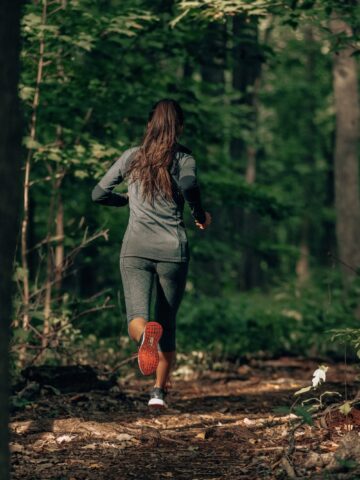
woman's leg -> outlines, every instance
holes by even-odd
[[[159,358],[158,343],[162,334],[162,328],[158,323],[152,322],[148,322],[149,318],[151,298],[152,286],[155,273],[155,262],[151,260],[138,257],[126,257],[121,260],[120,265],[124,289],[127,314],[129,335],[134,340],[140,344],[137,357],[139,369],[143,375],[149,375],[155,372],[159,362]]]
[[[159,351],[159,363],[157,368],[156,373],[155,387],[159,387],[162,388],[166,387],[171,371],[175,363],[176,356],[176,352],[175,350],[171,352],[163,352]]]
[[[144,317],[136,317],[131,319],[128,328],[129,335],[131,339],[138,343],[139,343],[147,321]]]
[[[179,263],[173,262],[157,262],[156,267],[157,276],[156,281],[156,285],[157,289],[156,293],[155,320],[161,324],[163,328],[163,334],[160,340],[159,345],[160,352],[159,353],[160,361],[156,373],[156,380],[155,387],[165,388],[171,370],[175,362],[176,352],[176,314],[181,302],[185,288],[188,269],[188,262]]]
[[[154,276],[155,272],[153,262],[149,260],[138,257],[124,257],[120,259],[120,268],[124,293],[128,326],[128,331],[130,336],[134,341],[139,342],[146,324],[149,319],[150,311],[151,294]]]

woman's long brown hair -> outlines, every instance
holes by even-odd
[[[144,199],[153,202],[156,196],[160,194],[168,200],[172,200],[172,185],[169,170],[175,151],[178,137],[181,132],[184,121],[184,117],[183,112],[180,106],[175,100],[169,99],[164,99],[157,102],[153,107],[149,114],[147,127],[143,139],[141,146],[131,163],[127,175],[130,182],[139,181]]]

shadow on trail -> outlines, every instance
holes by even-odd
[[[151,380],[135,379],[123,386],[120,391],[93,391],[85,393],[42,396],[34,403],[15,413],[13,418],[11,440],[15,446],[12,476],[14,480],[71,479],[144,480],[173,478],[177,480],[212,479],[275,479],[273,469],[287,445],[287,421],[274,414],[275,407],[289,407],[294,400],[294,392],[309,382],[309,368],[296,371],[277,370],[274,366],[273,371],[253,369],[245,376],[210,371],[197,378],[186,380],[176,380],[168,398],[169,408],[162,412],[148,411],[147,402]],[[316,430],[316,435],[308,428],[307,447],[315,449],[321,435],[328,435],[327,431]],[[340,370],[325,387],[330,390],[340,390],[342,374]],[[348,397],[358,388],[348,374]]]

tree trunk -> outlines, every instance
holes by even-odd
[[[300,228],[299,255],[295,268],[298,284],[302,285],[306,283],[310,277],[310,269],[309,262],[311,238],[315,221],[314,216],[309,214],[311,205],[307,204],[316,190],[318,179],[312,174],[304,178],[304,182],[303,194],[308,208],[304,208],[304,214]],[[306,150],[303,162],[310,166],[309,171],[313,171],[315,162],[314,153],[314,147],[316,143],[316,126],[314,122],[316,111],[316,107],[314,94],[309,94],[303,101],[303,108],[307,115],[307,120],[303,132],[301,140]],[[315,43],[313,28],[307,25],[304,30],[304,38],[306,42],[306,56],[305,67],[306,81],[309,86],[313,85],[316,80],[314,74],[316,63],[316,59],[315,55],[317,47]]]
[[[296,266],[296,272],[297,278],[299,285],[305,284],[308,280],[310,276],[309,261],[308,229],[308,222],[306,218],[303,221],[302,227],[300,247],[300,255],[297,261]]]
[[[216,97],[221,101],[225,91],[225,66],[226,34],[225,25],[215,22],[207,26],[206,33],[202,39],[199,58],[201,76],[203,83],[203,90],[209,97]],[[226,220],[226,213],[222,207],[212,205],[211,210],[213,221],[211,226],[213,238],[217,240],[224,239],[224,235]],[[209,261],[198,262],[197,266],[194,266],[197,273],[196,277],[201,278],[204,271],[211,274],[211,278],[222,279],[223,263],[217,259],[213,259],[210,263]],[[209,282],[206,288],[207,293],[211,295],[220,294],[219,285]],[[219,123],[216,134],[220,136],[220,143],[225,135]]]
[[[53,292],[53,286],[58,292],[61,288],[64,265],[64,217],[63,204],[61,192],[61,187],[64,176],[64,172],[55,171],[61,175],[53,182],[52,193],[49,208],[47,228],[47,259],[44,302],[44,320],[42,344],[44,351],[48,344],[48,338],[51,331],[52,296]],[[55,237],[56,241],[55,252],[51,244],[51,239],[54,239],[54,226],[55,228]],[[49,176],[53,176],[54,172],[48,163]]]
[[[26,331],[28,329],[30,320],[29,313],[30,286],[28,260],[28,234],[30,194],[30,176],[32,156],[33,151],[30,145],[25,165],[25,171],[23,201],[23,217],[21,231],[21,254],[23,273],[23,300],[24,306],[23,327]],[[32,142],[36,141],[37,110],[38,110],[40,95],[40,86],[43,77],[44,59],[45,47],[44,32],[42,32],[39,44],[39,56],[36,81],[35,90],[32,106],[32,113],[29,131],[29,135]],[[42,17],[42,24],[45,25],[47,16],[47,0],[43,0]],[[23,359],[26,352],[21,350],[20,355]]]
[[[353,55],[355,48],[352,46],[348,46],[335,53],[333,61],[333,82],[336,119],[336,131],[334,165],[335,188],[336,229],[338,252],[341,262],[344,285],[348,286],[356,271],[360,266],[360,213],[359,190],[358,148],[359,126],[359,103],[357,65]],[[346,34],[348,36],[352,35],[351,27],[340,18],[334,15],[330,23],[331,29],[334,35]],[[353,268],[348,268],[345,264]]]
[[[2,181],[2,186],[0,190],[0,222],[1,226],[0,245],[0,263],[1,267],[0,284],[0,381],[0,476],[1,480],[9,480],[8,421],[9,371],[9,330],[12,313],[12,284],[13,264],[16,242],[19,226],[19,212],[21,188],[21,119],[17,92],[19,73],[20,21],[22,1],[18,0],[5,0],[2,4],[2,10],[0,16],[0,62],[1,66],[0,75],[0,177]]]
[[[243,173],[247,183],[252,184],[256,181],[256,170],[257,112],[258,92],[260,84],[261,66],[262,57],[260,53],[258,42],[258,27],[257,22],[241,14],[233,18],[233,32],[234,44],[232,50],[233,63],[232,76],[232,84],[234,91],[241,96],[234,103],[240,106],[248,107],[247,119],[248,123],[249,137],[251,131],[251,141],[246,141],[238,135],[231,139],[230,146],[230,154],[236,166],[236,172]],[[260,228],[260,224],[258,216],[252,212],[246,212],[243,208],[236,206],[233,211],[234,227],[239,237],[245,238],[248,246],[243,248],[243,258],[237,268],[239,289],[249,289],[256,285],[259,285],[261,276],[260,259],[253,246]]]
[[[254,89],[256,89],[256,83],[260,76],[262,56],[260,54],[258,43],[258,28],[257,21],[248,18],[244,15],[236,15],[233,20],[233,32],[234,44],[232,50],[232,60],[233,64],[232,79],[233,90],[241,95],[234,103],[240,106],[245,105],[249,106],[249,122],[255,121],[255,109],[250,108],[254,106]],[[230,149],[231,157],[239,163],[247,157],[247,146],[242,138],[233,137]]]
[[[55,249],[55,287],[58,292],[61,288],[64,258],[64,211],[62,197],[60,189],[59,188],[58,195],[58,202],[56,216],[56,235],[57,241]]]
[[[225,62],[224,50],[225,44],[225,30],[224,25],[216,23],[210,23],[207,27],[207,33],[203,39],[201,60],[201,72],[202,80],[211,86],[211,93],[215,93],[220,95],[224,93],[225,73],[224,74]]]
[[[57,183],[56,180],[53,185],[48,214],[47,231],[47,250],[46,271],[45,284],[44,307],[44,316],[42,344],[44,354],[48,343],[48,339],[50,331],[51,303],[52,299],[53,279],[54,275],[53,274],[53,250],[51,244],[51,239],[53,238],[54,216],[55,205],[57,193],[56,187]],[[48,168],[50,176],[53,174],[51,167],[48,164]]]

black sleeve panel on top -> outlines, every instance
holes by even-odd
[[[206,219],[205,211],[202,206],[200,189],[197,181],[196,170],[196,164],[193,156],[187,155],[184,160],[180,162],[179,186],[182,191],[184,197],[190,208],[192,214],[195,220],[202,224],[205,223]]]
[[[128,199],[127,195],[120,194],[107,191],[102,188],[97,184],[92,191],[92,200],[96,203],[108,206],[114,206],[119,207],[124,206],[128,204]]]
[[[113,164],[94,188],[91,196],[93,201],[101,205],[120,207],[128,204],[128,196],[122,194],[112,192],[116,185],[120,184],[123,180],[123,176],[124,166],[129,156],[132,152],[128,149]]]

